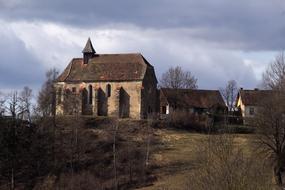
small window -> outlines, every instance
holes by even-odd
[[[89,104],[92,104],[93,92],[92,86],[90,84],[88,88],[89,93],[89,97],[88,95],[89,99],[88,100]]]
[[[73,87],[72,90],[73,93],[76,93],[76,87]]]
[[[107,84],[106,89],[107,97],[110,97],[111,95],[111,85],[109,84]]]
[[[252,107],[250,107],[249,112],[250,115],[254,115],[254,108]]]

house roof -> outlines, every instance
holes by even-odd
[[[88,64],[84,64],[82,58],[74,58],[69,64],[63,72],[57,79],[57,82],[76,82],[87,81],[85,82],[92,81],[132,81],[143,80],[147,67],[154,68],[148,62],[141,54],[137,53],[130,54],[97,54],[92,57],[94,58],[89,59]]]
[[[219,91],[217,90],[210,90],[190,89],[178,89],[162,88],[161,91],[167,100],[167,102],[171,105],[176,105],[177,107],[186,108],[194,107],[199,108],[210,108],[214,106],[217,106],[226,107],[226,106],[222,97]]]
[[[246,106],[255,106],[259,105],[262,99],[272,96],[273,92],[272,90],[261,90],[257,89],[253,90],[245,90],[241,89],[238,94],[237,99],[241,98],[242,103]],[[237,104],[238,101],[236,101]]]

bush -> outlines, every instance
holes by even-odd
[[[243,134],[247,134],[254,133],[255,132],[255,128],[247,126],[241,125],[226,125],[228,126],[222,125],[217,125],[213,128],[215,128],[214,132],[223,133],[232,133]]]
[[[208,116],[209,115],[199,114],[192,114],[188,112],[182,111],[176,111],[172,113],[171,113],[165,121],[167,126],[170,127],[178,128],[179,129],[183,129],[192,130],[200,132],[208,132],[211,127],[212,127],[213,119]]]
[[[264,160],[259,159],[257,153],[246,155],[241,147],[236,147],[234,140],[234,135],[230,134],[222,134],[218,135],[210,135],[204,143],[204,146],[200,146],[196,148],[197,159],[199,162],[197,167],[193,173],[188,178],[192,180],[188,183],[188,189],[203,190],[205,189],[210,190],[221,190],[219,189],[230,190],[234,189],[243,190],[253,190],[257,189],[262,190],[273,189],[273,186],[271,182],[272,177],[269,165],[264,164]]]

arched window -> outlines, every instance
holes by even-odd
[[[89,104],[92,104],[93,92],[92,86],[90,85],[89,84],[88,90],[89,94],[88,95],[89,99],[88,100]]]
[[[61,104],[62,102],[62,88],[59,88],[58,91],[58,104]]]
[[[152,109],[151,106],[148,106],[148,112],[149,114],[152,113]]]
[[[108,84],[107,83],[106,90],[107,97],[110,97],[111,95],[111,86],[112,85]]]

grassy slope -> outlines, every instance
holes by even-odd
[[[189,175],[195,169],[197,160],[197,148],[204,146],[204,142],[207,138],[206,134],[190,132],[189,131],[170,129],[164,129],[152,128],[151,130],[154,134],[154,138],[159,139],[159,142],[151,145],[151,165],[156,167],[151,173],[156,176],[157,180],[150,186],[139,188],[141,190],[148,190],[169,189],[173,190],[178,189],[187,189],[186,185],[190,182]],[[125,120],[120,121],[121,126],[117,132],[122,135],[124,142],[127,139],[133,139],[133,143],[136,142],[144,146],[146,133],[145,122],[141,122]],[[99,140],[103,138],[103,141],[108,135],[112,139],[109,133],[109,124],[100,124],[100,127],[94,127],[95,120],[88,118],[82,118],[87,128],[85,133],[89,134],[91,133],[96,135]],[[239,146],[245,147],[245,152],[250,152],[247,145],[247,143],[252,135],[241,134],[243,135],[235,135],[236,144]],[[76,122],[69,118],[61,118],[59,121],[59,125],[66,126],[71,126]],[[89,143],[96,139],[84,137]]]
[[[169,189],[173,190],[178,189],[186,189],[186,184],[190,182],[188,177],[191,172],[195,169],[196,151],[195,149],[199,148],[204,140],[206,140],[207,136],[206,134],[192,133],[186,131],[172,130],[161,129],[163,130],[155,130],[156,135],[162,138],[163,145],[157,148],[157,152],[153,153],[153,162],[156,162],[159,166],[154,172],[158,179],[152,186],[144,187],[139,190],[146,190]],[[236,135],[235,140],[236,145],[239,146],[245,147],[245,152],[249,151],[247,144],[249,141],[251,135]]]

